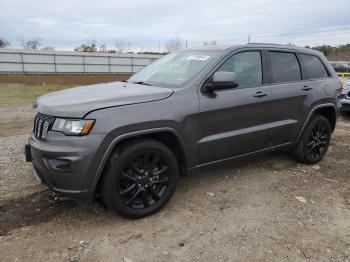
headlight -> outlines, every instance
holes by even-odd
[[[56,118],[54,123],[52,127],[52,130],[64,133],[66,135],[87,135],[93,127],[95,120],[80,120],[70,119]]]

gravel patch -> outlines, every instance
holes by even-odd
[[[1,148],[0,153],[0,203],[3,201],[12,199],[21,198],[31,194],[39,191],[44,188],[39,183],[32,175],[32,168],[30,163],[26,163],[23,151],[24,145],[28,135],[15,135],[17,136],[0,137],[0,144]]]

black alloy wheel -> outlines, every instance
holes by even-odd
[[[327,146],[329,139],[330,135],[329,131],[328,126],[323,123],[318,122],[314,125],[308,138],[308,142],[306,146],[307,153],[309,158],[315,160],[320,159],[320,157],[324,155],[323,154]]]
[[[306,129],[301,136],[299,141],[296,146],[295,153],[297,158],[301,163],[308,164],[312,164],[316,163],[322,159],[326,153],[328,149],[330,142],[332,130],[328,119],[323,116],[319,115],[314,115],[310,121]]]
[[[147,216],[156,212],[162,208],[170,199],[175,190],[179,174],[179,169],[178,162],[173,152],[165,145],[155,140],[149,139],[138,139],[123,145],[111,157],[107,170],[105,171],[102,192],[102,196],[103,200],[108,207],[117,213],[125,217],[132,218],[139,218]]]
[[[124,204],[129,207],[135,209],[143,209],[154,205],[162,198],[166,191],[170,180],[168,170],[169,172],[169,165],[164,156],[160,153],[147,149],[130,160],[124,167],[118,181],[117,191]]]

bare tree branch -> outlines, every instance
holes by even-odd
[[[22,37],[20,37],[19,40],[20,44],[22,48],[22,49],[31,50],[38,50],[41,45],[41,41],[37,38],[27,39],[27,40]]]
[[[74,51],[81,52],[97,52],[98,50],[97,46],[97,42],[96,40],[93,40],[89,41],[89,43],[82,44],[74,49]]]
[[[10,43],[4,39],[0,38],[0,48],[5,48],[11,45],[10,44]]]

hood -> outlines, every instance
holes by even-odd
[[[107,83],[77,87],[55,92],[39,97],[36,103],[37,109],[40,113],[52,116],[63,117],[81,118],[91,111],[109,107],[113,107],[161,100],[171,96],[174,91],[170,88],[157,87],[121,82],[113,82]]]

